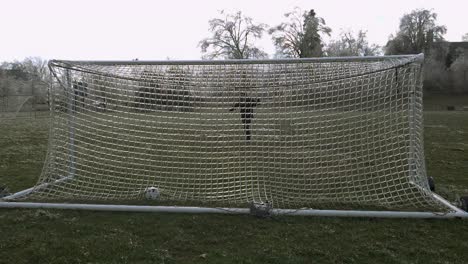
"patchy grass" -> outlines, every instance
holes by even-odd
[[[32,119],[30,118],[22,119],[0,119],[0,186],[7,186],[12,191],[17,191],[31,187],[35,184],[42,169],[44,162],[47,149],[48,130],[49,119],[45,118]]]
[[[4,210],[0,211],[0,263],[466,263],[468,258],[468,221],[354,219],[290,217],[279,217],[271,219],[259,219],[247,216],[154,214],[43,210]],[[435,178],[437,190],[453,201],[457,195],[468,194],[468,112],[425,112],[425,151],[429,174]],[[45,119],[24,119],[24,122],[0,120],[0,184],[7,185],[13,192],[34,185],[40,173],[46,150],[47,126]]]
[[[425,148],[426,162],[428,170],[428,175],[434,177],[436,181],[438,192],[452,200],[459,195],[468,195],[468,112],[425,112],[425,120],[424,124],[425,128]]]
[[[39,210],[2,210],[0,230],[4,239],[0,243],[1,263],[216,263],[465,263],[466,256],[468,225],[462,221],[387,220],[284,217],[264,220],[246,216],[151,214],[140,214]]]

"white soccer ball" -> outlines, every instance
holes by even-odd
[[[155,200],[159,198],[160,197],[160,193],[158,188],[156,187],[147,187],[145,190],[145,195],[146,199],[151,200]]]

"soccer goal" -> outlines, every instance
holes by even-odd
[[[135,211],[275,214],[390,217],[466,217],[465,213],[430,191],[425,167],[422,134],[422,91],[421,78],[423,55],[401,56],[303,59],[199,61],[51,61],[49,65],[54,77],[51,94],[51,125],[48,152],[42,173],[36,186],[3,198],[0,207],[30,207]]]

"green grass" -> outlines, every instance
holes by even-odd
[[[437,181],[439,192],[453,199],[453,194],[468,195],[468,111],[462,112],[425,112],[425,148],[426,162],[429,176],[433,176]]]
[[[41,172],[43,166],[47,148],[48,133],[49,127],[49,119],[45,118],[32,119],[30,118],[22,119],[0,119],[0,186],[4,185],[9,187],[10,191],[16,191],[31,187],[37,180]]]
[[[278,217],[270,219],[259,219],[248,216],[194,215],[94,212],[74,211],[1,209],[0,214],[0,263],[466,263],[468,258],[468,222],[461,220],[442,221],[436,220],[342,219],[334,218]],[[468,112],[425,112],[425,151],[428,174],[435,177],[437,191],[452,200],[463,194],[468,194]],[[0,183],[8,186],[14,192],[34,185],[41,170],[46,148],[47,126],[45,119],[24,119],[24,123],[0,120]]]

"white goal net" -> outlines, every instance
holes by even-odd
[[[283,60],[115,62],[106,61],[51,61],[50,66],[56,78],[51,95],[52,115],[48,155],[42,174],[35,188],[26,198],[32,200],[90,201],[104,203],[235,206],[268,201],[274,208],[370,209],[411,210],[437,210],[444,207],[432,196],[427,182],[422,141],[422,115],[421,56],[400,56],[399,57]],[[158,194],[148,197],[148,190]]]

